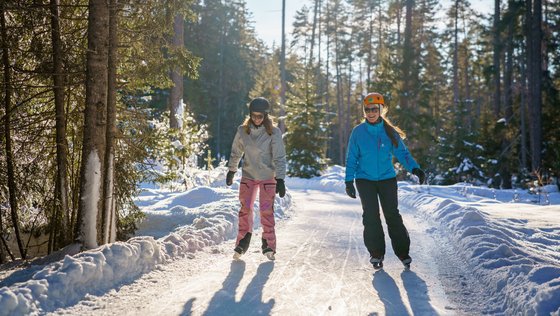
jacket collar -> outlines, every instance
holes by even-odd
[[[384,124],[383,120],[381,120],[373,124],[368,122],[367,119],[365,119],[363,124],[366,126],[367,130],[373,132],[377,132],[383,130],[384,126]]]

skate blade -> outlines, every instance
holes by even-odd
[[[236,252],[234,252],[233,257],[234,260],[240,260],[241,256],[241,254]]]
[[[270,260],[275,260],[275,256],[273,252],[268,252],[264,254],[266,255],[265,256]]]

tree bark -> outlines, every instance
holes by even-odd
[[[494,116],[496,119],[500,119],[501,105],[501,100],[500,77],[501,70],[500,63],[501,62],[500,55],[501,51],[500,36],[499,26],[500,22],[500,0],[495,0],[494,6],[493,31],[493,69],[494,89],[493,106]]]
[[[14,161],[12,148],[11,129],[11,100],[12,94],[8,44],[5,11],[5,2],[1,0],[0,5],[1,16],[0,19],[1,24],[2,44],[2,57],[4,82],[4,106],[5,110],[4,125],[5,150],[6,158],[6,163],[8,183],[9,205],[10,206],[12,222],[21,258],[25,259],[26,256],[25,249],[22,242],[19,229],[17,189],[15,178]]]
[[[108,64],[108,88],[107,111],[106,141],[105,158],[105,167],[103,175],[104,182],[103,183],[103,243],[110,243],[116,241],[115,230],[116,232],[116,212],[113,201],[114,197],[114,179],[115,175],[114,162],[116,125],[117,79],[118,19],[118,0],[109,0],[110,9],[109,22],[109,41]]]
[[[459,13],[458,15],[459,7],[459,0],[455,0],[454,23],[454,38],[453,61],[453,104],[456,112],[458,110],[459,106],[458,106],[460,101],[459,90],[458,65],[458,52],[459,48],[458,39],[458,31],[459,33],[458,27]],[[456,113],[456,115],[463,116],[459,113]]]
[[[280,98],[280,106],[279,115],[280,117],[278,121],[278,126],[282,133],[286,132],[286,128],[284,120],[285,114],[286,90],[286,71],[285,62],[286,57],[285,40],[286,42],[285,35],[285,14],[286,16],[285,8],[285,4],[286,0],[282,0],[282,20],[281,43],[280,68],[281,77]]]
[[[521,92],[520,111],[519,109],[520,117],[520,144],[521,162],[521,166],[518,171],[524,174],[527,170],[528,165],[527,156],[528,151],[527,146],[527,126],[526,122],[527,104],[528,96],[527,81],[527,77],[526,60],[523,60],[520,64],[521,81],[522,85]],[[522,52],[522,55],[527,56],[527,52]]]
[[[414,0],[406,0],[406,8],[405,25],[404,38],[402,68],[402,76],[403,84],[401,94],[401,104],[404,111],[408,111],[412,109],[410,109],[411,85],[411,74],[412,60],[414,55],[413,51],[412,42],[412,14],[414,4]]]
[[[183,89],[184,91],[183,75],[178,67],[171,72],[171,78],[173,85],[170,92],[170,128],[175,129],[181,129],[183,116]],[[184,19],[182,15],[178,14],[174,17],[174,24],[173,28],[174,32],[173,41],[173,46],[180,48],[184,48]]]
[[[66,117],[64,99],[65,99],[64,92],[65,80],[63,72],[62,49],[62,43],[60,31],[60,25],[59,0],[50,0],[51,24],[52,47],[53,55],[53,81],[54,85],[53,89],[56,114],[56,147],[57,167],[55,203],[54,212],[51,227],[52,243],[49,252],[66,245],[70,241],[71,232],[67,230],[70,226],[69,217],[67,172],[68,162],[67,153],[68,147],[66,137]]]
[[[539,172],[541,165],[542,120],[541,116],[542,112],[542,93],[541,89],[542,85],[542,25],[542,4],[540,0],[526,0],[526,22],[525,26],[527,46],[527,75],[529,120],[529,126],[531,161],[531,172]]]
[[[108,62],[108,27],[109,8],[106,0],[90,0],[88,18],[88,46],[86,66],[86,103],[84,113],[84,127],[81,170],[80,179],[80,196],[76,229],[76,239],[84,249],[91,249],[97,247],[98,241],[98,230],[97,217],[103,212],[101,200],[104,164],[105,144],[106,138],[107,110],[108,72],[107,68]]]
[[[313,68],[313,59],[315,41],[317,24],[317,19],[319,3],[319,0],[315,0],[314,3],[314,12],[312,28],[312,32],[310,46],[310,54],[309,58],[308,69],[307,71],[311,71]],[[306,82],[307,86],[308,82]]]
[[[511,140],[508,131],[510,128],[509,124],[513,114],[513,38],[515,17],[513,0],[508,0],[508,8],[511,19],[508,25],[506,41],[506,57],[504,79],[504,99],[505,121],[505,127],[501,136],[502,141],[501,146],[502,150],[500,159],[500,172],[502,181],[501,186],[502,189],[512,189],[510,164],[511,146]]]
[[[530,71],[532,74],[529,86],[532,92],[530,102],[530,111],[531,119],[530,123],[532,136],[531,149],[531,162],[532,172],[540,172],[542,156],[541,152],[542,150],[542,79],[543,73],[542,64],[543,60],[542,53],[542,4],[541,0],[534,0],[533,5],[531,27],[531,40],[532,60],[530,60],[531,67]]]

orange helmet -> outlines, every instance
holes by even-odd
[[[363,106],[365,106],[371,104],[377,104],[384,105],[384,99],[382,95],[379,93],[373,92],[366,95],[363,100]]]

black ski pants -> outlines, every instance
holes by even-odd
[[[371,256],[379,258],[385,255],[385,239],[380,214],[379,201],[382,208],[394,252],[401,260],[409,256],[410,240],[409,235],[398,209],[397,181],[395,177],[387,180],[373,181],[362,179],[356,179],[356,183],[363,209],[363,220],[364,230],[363,235],[365,245]]]

